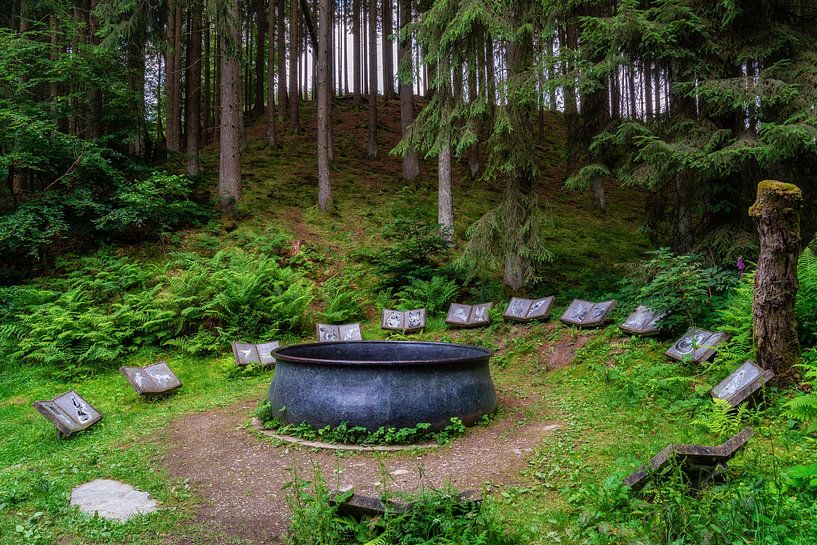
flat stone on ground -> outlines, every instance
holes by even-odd
[[[79,507],[81,511],[90,515],[98,514],[102,518],[125,521],[136,515],[152,513],[157,510],[157,502],[150,497],[148,493],[139,491],[131,486],[114,480],[104,479],[97,479],[73,488],[70,500],[70,505]]]

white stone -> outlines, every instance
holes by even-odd
[[[113,520],[126,521],[136,515],[152,513],[157,510],[158,503],[151,498],[149,494],[138,490],[129,485],[114,480],[102,479],[97,479],[74,488],[71,494],[70,505],[79,507],[81,511],[90,515],[96,514],[100,517]]]
[[[398,469],[390,473],[395,476],[400,476],[405,475],[409,473],[409,471],[405,469]]]

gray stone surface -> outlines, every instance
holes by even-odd
[[[355,341],[362,340],[361,324],[358,322],[338,325],[324,324],[318,323],[316,326],[316,334],[318,342],[349,341]]]
[[[472,305],[453,303],[449,307],[446,320],[447,324],[460,327],[476,327],[490,324],[490,317],[489,310],[493,307],[493,303],[484,303],[476,305]]]
[[[551,296],[545,298],[531,299],[512,297],[503,316],[507,319],[519,321],[529,321],[537,319],[545,319],[549,316],[555,297]]]
[[[387,330],[400,331],[405,333],[423,330],[426,324],[426,309],[414,309],[405,312],[391,309],[383,309],[382,313],[381,328]]]
[[[738,405],[747,399],[760,389],[764,384],[774,376],[773,372],[769,370],[764,370],[751,361],[746,361],[737,369],[717,385],[710,391],[710,395],[716,399],[724,399],[734,407]]]
[[[660,321],[667,313],[655,311],[644,305],[639,305],[636,309],[619,327],[626,332],[636,335],[646,336],[655,335],[659,333],[658,325]]]
[[[121,367],[120,370],[136,392],[140,395],[156,395],[168,393],[178,388],[182,385],[180,381],[169,367],[166,362],[160,362],[146,367]]]
[[[603,325],[610,313],[616,305],[616,301],[612,300],[595,303],[582,300],[574,299],[560,319],[564,323],[581,327],[590,327]]]
[[[75,391],[71,390],[51,400],[37,400],[32,404],[38,411],[55,426],[59,437],[66,437],[76,432],[86,429],[101,420],[102,415],[97,411]]]
[[[272,351],[280,347],[278,340],[264,343],[254,344],[239,342],[235,342],[231,343],[233,353],[237,366],[245,366],[252,363],[258,364],[262,366],[270,366],[276,364],[275,359],[272,355]]]
[[[691,328],[683,335],[667,350],[666,355],[671,358],[680,361],[687,359],[696,363],[701,363],[706,361],[712,357],[716,351],[718,345],[728,337],[725,334],[717,332],[713,332],[696,328]]]
[[[129,485],[114,480],[102,479],[97,479],[74,488],[71,494],[70,506],[78,506],[81,511],[92,516],[96,514],[102,518],[121,521],[125,521],[137,515],[151,513],[157,510],[158,506],[157,502],[151,498],[149,494],[138,490]]]

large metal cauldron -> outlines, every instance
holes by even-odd
[[[458,344],[424,342],[376,341],[354,341],[305,344],[280,348],[272,353],[277,361],[269,398],[273,409],[285,423],[299,424],[305,422],[317,428],[346,422],[351,426],[361,426],[373,431],[380,427],[410,427],[422,422],[430,423],[433,430],[440,430],[449,424],[450,418],[457,416],[467,425],[474,423],[482,416],[496,409],[496,392],[489,371],[490,350]]]

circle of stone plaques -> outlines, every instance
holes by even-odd
[[[124,522],[135,516],[155,512],[158,507],[157,501],[151,498],[148,493],[140,491],[129,485],[118,481],[106,479],[97,479],[78,486],[71,491],[70,506],[78,506],[81,511],[92,516],[97,515],[102,518]]]

